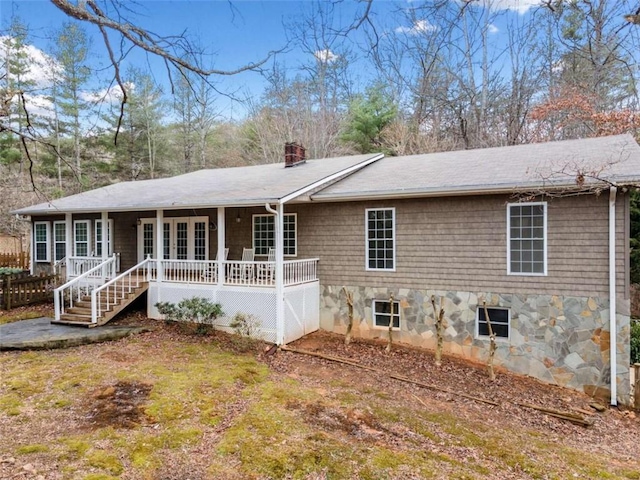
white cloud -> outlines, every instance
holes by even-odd
[[[23,46],[23,52],[26,56],[25,63],[28,71],[24,77],[26,81],[35,82],[35,89],[41,89],[49,87],[52,82],[62,69],[60,65],[50,56],[35,46],[27,44]],[[7,44],[13,44],[14,40],[10,37],[6,36],[0,36],[0,54],[3,58],[7,56]]]
[[[319,50],[314,52],[314,55],[318,61],[328,63],[335,61],[339,58],[339,56],[335,54],[329,49],[322,49],[324,50]]]
[[[471,2],[470,4],[489,8],[492,10],[510,10],[518,12],[519,14],[523,14],[533,7],[541,6],[541,0],[480,0]]]
[[[82,92],[81,97],[84,101],[98,103],[98,102],[117,103],[122,99],[122,90],[119,85],[114,85],[110,87],[95,91]],[[125,82],[124,87],[129,92],[135,90],[135,84],[129,82]]]
[[[497,26],[493,24],[489,24],[487,27],[487,29],[488,33],[493,34],[495,34],[499,32],[499,30]]]
[[[410,35],[417,35],[423,33],[435,31],[438,27],[432,24],[426,20],[418,20],[410,27],[401,26],[394,29],[398,33],[402,33]]]

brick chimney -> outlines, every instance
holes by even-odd
[[[285,143],[285,168],[295,166],[301,164],[305,162],[305,151],[304,147],[294,142]]]

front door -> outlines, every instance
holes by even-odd
[[[177,218],[164,218],[163,223],[163,246],[162,259],[188,260],[208,260],[208,217],[179,217]],[[153,258],[157,258],[156,253],[157,244],[155,231],[157,223],[154,218],[142,219],[138,232],[138,257],[140,261],[149,255]]]

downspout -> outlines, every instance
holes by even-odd
[[[610,348],[610,384],[611,398],[610,402],[612,406],[617,406],[617,332],[616,309],[616,240],[615,233],[616,223],[615,219],[616,213],[616,203],[617,187],[613,186],[610,188],[609,207],[609,286]]]
[[[282,203],[277,203],[277,210],[272,208],[269,203],[265,203],[265,208],[268,212],[274,215],[274,220],[276,239],[275,245],[276,249],[276,265],[275,272],[276,294],[276,344],[280,345],[284,344],[284,290],[283,259],[284,261],[283,250],[282,213],[283,207]]]

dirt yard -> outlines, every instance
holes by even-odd
[[[489,381],[484,367],[446,356],[441,367],[435,367],[432,353],[397,345],[387,354],[383,344],[356,340],[347,348],[339,335],[315,333],[289,346],[315,353],[347,359],[358,367],[285,350],[268,355],[263,344],[250,345],[226,334],[195,335],[190,328],[146,320],[141,315],[131,315],[118,323],[152,324],[155,331],[109,343],[45,352],[3,353],[0,357],[0,478],[109,480],[114,478],[167,480],[295,478],[306,479],[600,479],[640,479],[640,422],[633,412],[608,408],[598,413],[587,396],[499,371],[495,382]],[[522,405],[533,405],[583,418],[590,426],[579,425]],[[420,384],[393,379],[392,374]]]

